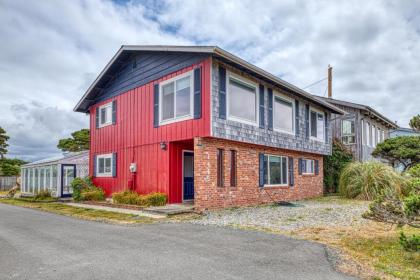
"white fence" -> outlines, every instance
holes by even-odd
[[[15,176],[0,176],[0,191],[6,191],[10,189],[16,185],[17,181],[17,177]]]

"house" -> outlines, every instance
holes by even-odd
[[[323,191],[323,155],[331,154],[331,136],[328,128],[331,114],[343,114],[342,110],[296,87],[218,47],[176,46],[122,46],[93,83],[75,107],[75,111],[90,114],[91,139],[90,160],[90,172],[96,185],[103,187],[108,196],[115,192],[131,189],[140,193],[161,192],[168,194],[169,203],[192,201],[197,209],[217,208],[265,203],[281,200],[292,200],[321,195]]]
[[[345,111],[346,115],[333,114],[332,117],[331,124],[332,136],[339,139],[352,151],[354,159],[362,162],[367,161],[374,160],[373,156],[371,155],[377,144],[390,137],[390,131],[398,127],[395,123],[384,116],[372,108],[368,106],[331,98],[319,97],[321,99]]]
[[[27,164],[21,166],[21,192],[23,196],[32,196],[43,190],[48,190],[53,197],[67,197],[72,195],[71,181],[76,177],[84,177],[88,176],[89,156],[89,151],[82,151],[84,152],[68,153],[55,157],[44,159]]]

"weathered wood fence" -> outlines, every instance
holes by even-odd
[[[0,176],[0,191],[6,191],[10,189],[16,185],[18,177],[14,176]]]

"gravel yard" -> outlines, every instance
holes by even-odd
[[[368,209],[368,202],[343,199],[338,197],[325,197],[323,198],[293,202],[294,206],[272,206],[274,205],[238,208],[218,211],[211,211],[207,213],[200,219],[190,221],[194,223],[206,225],[229,226],[233,226],[256,227],[290,231],[306,228],[338,226],[350,226],[361,225],[368,222],[360,216]]]

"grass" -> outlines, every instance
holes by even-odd
[[[144,217],[136,215],[119,213],[100,210],[75,207],[61,203],[53,202],[34,202],[29,200],[15,199],[0,199],[0,203],[29,208],[35,209],[43,211],[87,220],[123,224],[153,223],[155,220],[148,217]]]

